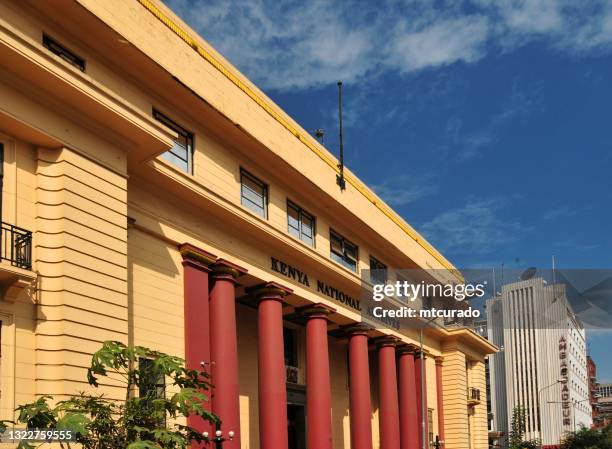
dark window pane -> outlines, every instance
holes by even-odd
[[[297,347],[296,334],[295,329],[283,328],[283,335],[284,351],[285,365],[290,366],[297,367]]]
[[[370,275],[372,283],[376,283],[381,284],[385,283],[387,280],[387,266],[375,258],[371,256],[370,259]]]
[[[357,271],[358,250],[357,246],[350,242],[340,235],[333,231],[330,231],[330,258],[343,266],[353,271]]]
[[[304,236],[308,238],[312,238],[313,236],[313,221],[311,217],[306,214],[302,213],[302,232]]]

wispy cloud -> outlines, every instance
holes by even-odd
[[[406,73],[458,63],[473,63],[497,50],[508,51],[534,40],[544,41],[556,50],[581,54],[589,52],[609,52],[612,48],[612,2],[608,0],[521,0],[448,0],[437,2],[426,0],[400,0],[393,2],[330,2],[319,0],[300,2],[293,0],[253,0],[246,2],[235,0],[168,0],[171,7],[252,79],[265,88],[282,90],[293,88],[304,89],[332,83],[338,79],[349,81],[370,80],[387,70]]]
[[[529,229],[518,221],[505,219],[501,213],[507,205],[508,201],[502,198],[490,198],[492,199],[471,200],[462,206],[447,210],[421,226],[420,231],[435,245],[447,251],[457,254],[474,256],[479,255],[490,254],[502,246],[515,241]]]
[[[573,216],[577,214],[576,208],[571,208],[568,206],[559,206],[546,210],[543,215],[542,218],[547,221],[555,221],[561,218]]]
[[[519,87],[519,83],[515,82],[512,86],[512,90],[510,96],[497,113],[493,114],[483,125],[474,130],[465,130],[463,122],[459,116],[453,116],[448,119],[446,126],[446,135],[456,152],[455,158],[461,161],[468,160],[480,156],[497,143],[499,133],[505,126],[511,122],[525,119],[542,108],[541,91],[541,86],[531,86],[526,89]]]
[[[402,175],[386,179],[383,183],[372,186],[373,190],[385,201],[390,205],[394,207],[403,206],[417,201],[433,194],[437,192],[437,187],[434,183],[433,177],[425,175],[415,176]]]

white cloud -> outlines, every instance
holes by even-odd
[[[455,18],[445,19],[432,23],[417,31],[410,31],[405,23],[399,26],[394,35],[388,65],[407,72],[425,68],[451,64],[458,61],[470,63],[479,60],[484,53],[483,46],[487,39],[488,27],[487,19],[482,16],[466,16]]]
[[[333,83],[339,79],[349,82],[375,79],[381,72],[390,70],[406,73],[458,63],[474,63],[493,51],[509,51],[534,39],[546,42],[552,48],[577,54],[588,52],[609,52],[612,48],[612,0],[448,0],[434,3],[428,0],[399,0],[392,2],[332,2],[321,0],[302,2],[294,0],[251,0],[247,2],[236,0],[168,0],[169,5],[231,61],[263,88],[283,90],[293,88],[304,89]]]
[[[528,230],[520,222],[505,219],[499,214],[506,204],[502,198],[479,200],[470,200],[465,205],[445,211],[430,221],[422,225],[419,230],[436,246],[458,254],[477,255],[489,254],[501,246],[515,241],[523,233]]]

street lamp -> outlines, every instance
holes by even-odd
[[[591,400],[589,399],[591,398],[587,398],[582,400],[578,401],[575,400],[571,401],[572,405],[572,421],[574,430],[576,430],[576,424],[575,413],[576,405],[583,402]],[[547,401],[548,404],[563,404],[563,402],[555,401]]]
[[[227,434],[227,438],[223,437],[223,433],[221,429],[221,423],[217,421],[215,425],[215,432],[214,437],[211,441],[215,443],[215,449],[222,449],[222,446],[225,441],[232,441],[235,435],[234,431],[230,430]],[[209,435],[209,432],[203,432],[203,436],[208,439]]]
[[[556,381],[549,385],[544,387],[540,388],[537,395],[538,401],[540,401],[540,396],[543,391],[554,386],[558,384],[562,384],[568,380],[565,378],[560,378],[556,380]],[[542,438],[542,432],[543,431],[539,430],[540,438]],[[547,403],[552,403],[549,401],[547,401]]]

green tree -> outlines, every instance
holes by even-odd
[[[75,441],[60,443],[61,448],[71,448],[77,443],[84,449],[184,449],[190,447],[192,440],[201,443],[208,441],[199,432],[188,426],[177,423],[176,418],[197,415],[212,423],[217,422],[219,418],[203,408],[203,403],[206,399],[205,393],[210,387],[207,372],[185,368],[183,359],[141,347],[128,347],[119,342],[107,341],[93,356],[87,375],[88,384],[97,389],[101,383],[116,385],[118,381],[125,390],[125,400],[115,401],[102,396],[82,393],[69,399],[55,402],[51,396],[45,396],[17,408],[18,416],[16,422],[0,421],[0,432],[6,432],[9,424],[19,427],[46,429],[69,430],[76,436]],[[168,379],[176,392],[168,396],[156,381]],[[33,449],[46,443],[21,441],[17,449]]]
[[[609,426],[603,429],[590,429],[583,426],[577,431],[566,433],[562,441],[561,448],[564,449],[612,449],[612,426]]]
[[[526,412],[525,408],[521,406],[517,406],[513,410],[511,425],[508,441],[509,445],[509,449],[536,449],[540,447],[540,443],[537,439],[531,440],[525,440],[526,426]]]

